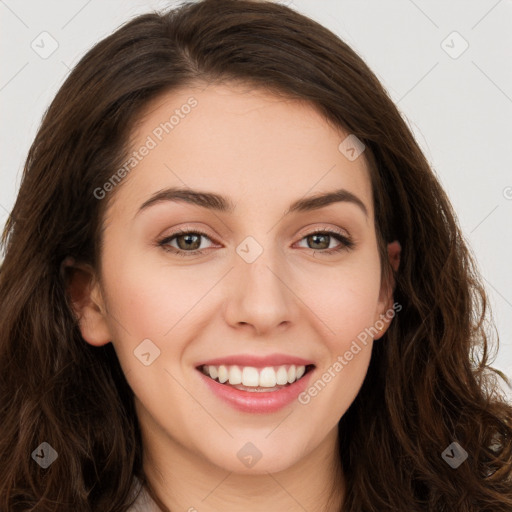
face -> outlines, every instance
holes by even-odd
[[[350,160],[338,147],[348,134],[331,127],[311,106],[233,84],[175,91],[152,102],[137,127],[133,145],[137,162],[116,189],[106,186],[111,202],[106,215],[100,274],[91,289],[90,301],[81,308],[83,339],[96,346],[112,342],[134,395],[141,428],[150,443],[167,453],[180,450],[199,460],[236,472],[277,472],[298,463],[316,450],[332,450],[337,424],[357,395],[367,372],[373,341],[367,329],[383,325],[379,338],[389,323],[381,320],[393,303],[389,287],[381,286],[381,269],[376,238],[370,178],[364,155]],[[313,197],[335,193],[329,201],[311,201]],[[248,455],[262,458],[251,468]],[[241,377],[249,389],[235,389]],[[396,258],[397,246],[389,245],[390,255]]]

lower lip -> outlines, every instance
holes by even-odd
[[[297,398],[299,394],[305,390],[315,368],[312,368],[299,380],[277,391],[267,392],[251,392],[240,390],[230,386],[222,384],[208,377],[199,370],[200,375],[211,391],[217,396],[239,411],[254,413],[272,413],[277,411],[292,403]]]

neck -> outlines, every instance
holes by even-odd
[[[216,465],[167,436],[163,437],[162,430],[156,436],[154,431],[141,428],[144,451],[144,470],[153,492],[156,494],[156,502],[164,512],[216,512],[220,510],[224,512],[232,512],[249,509],[253,512],[267,512],[271,510],[286,510],[290,512],[310,512],[341,511],[345,493],[344,480],[339,459],[338,442],[338,431],[337,426],[329,432],[320,445],[287,469],[273,473],[264,471],[257,474],[232,472]]]

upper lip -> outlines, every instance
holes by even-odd
[[[302,366],[313,365],[313,362],[299,357],[283,354],[272,354],[264,356],[251,355],[247,354],[241,354],[237,355],[231,355],[203,361],[196,365],[198,368],[205,365],[211,365],[215,366],[226,365],[232,365],[258,367],[278,366],[290,364]]]

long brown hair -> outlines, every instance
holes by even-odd
[[[124,511],[131,505],[130,491],[134,475],[150,488],[143,471],[141,438],[131,392],[111,344],[98,348],[83,341],[67,292],[61,262],[68,256],[99,269],[103,216],[111,195],[100,201],[93,192],[102,187],[127,158],[133,128],[145,106],[158,95],[199,82],[241,81],[289,97],[307,101],[331,123],[358,137],[367,146],[364,155],[370,163],[377,235],[384,277],[392,270],[387,262],[386,241],[399,240],[403,249],[393,298],[403,307],[382,339],[374,345],[368,374],[356,399],[339,422],[339,456],[347,482],[344,511],[467,511],[510,512],[512,508],[512,408],[497,392],[497,371],[489,366],[489,328],[485,291],[448,199],[407,126],[381,84],[357,54],[326,28],[280,4],[241,0],[206,0],[186,3],[175,10],[138,16],[92,48],[72,71],[48,109],[27,158],[20,190],[1,240],[5,258],[0,274],[0,505],[1,511]],[[468,458],[454,470],[440,454],[455,441],[467,452]],[[31,455],[44,441],[57,451],[57,460],[44,470]]]

